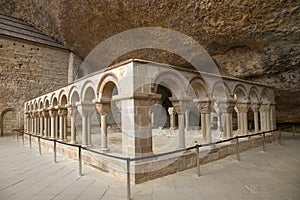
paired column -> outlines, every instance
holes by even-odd
[[[29,133],[30,131],[30,112],[26,111],[28,112],[25,112],[25,117],[26,115],[25,120],[26,118],[26,123],[25,132]]]
[[[76,137],[76,119],[77,109],[75,105],[70,105],[70,103],[67,107],[68,111],[69,116],[70,115],[71,131],[71,139],[70,143],[73,144],[77,144]]]
[[[43,110],[41,110],[38,112],[39,118],[39,134],[40,136],[44,136],[44,123]]]
[[[258,133],[259,131],[259,123],[258,114],[260,106],[260,104],[258,103],[253,103],[251,106],[251,108],[254,114],[254,129],[255,133]]]
[[[48,109],[43,109],[42,114],[44,118],[44,134],[43,136],[47,138],[48,136],[49,138],[50,132],[50,122],[49,113]]]
[[[55,139],[57,138],[56,135],[57,130],[56,132],[57,127],[56,123],[57,115],[57,111],[54,107],[50,107],[49,109],[50,123],[51,130],[50,131],[50,137],[51,139]]]
[[[95,104],[88,102],[80,101],[82,102],[76,102],[75,106],[76,104],[79,113],[81,114],[82,118],[82,146],[91,146],[91,116],[95,109]]]
[[[35,133],[34,127],[35,129],[35,125],[34,121],[35,123],[34,116],[34,111],[31,111],[30,114],[30,133],[33,134]]]
[[[169,106],[168,111],[170,118],[170,130],[175,130],[175,111],[174,107],[170,107]]]
[[[237,103],[236,107],[239,112],[239,116],[240,130],[241,130],[240,133],[244,135],[247,135],[248,133],[248,120],[247,115],[249,108],[249,103],[245,102],[246,103]]]
[[[185,148],[185,113],[186,109],[185,108],[186,104],[185,100],[179,100],[172,98],[170,98],[171,101],[175,110],[175,111],[178,115],[178,148]]]
[[[231,138],[233,136],[232,121],[232,113],[236,102],[231,100],[223,102],[218,102],[218,105],[222,114],[223,112],[225,116],[225,120],[223,130],[223,137],[226,138]]]
[[[106,101],[105,102],[102,98],[99,103],[98,101],[96,104],[96,108],[99,113],[101,117],[101,150],[104,151],[108,151],[108,144],[107,127],[107,115],[110,109],[111,104],[110,103],[110,99],[109,99]]]
[[[260,107],[261,122],[261,126],[263,131],[269,131],[270,129],[270,105],[268,104],[262,104],[261,109]]]
[[[210,125],[211,121],[211,110],[212,112],[211,106],[211,102],[209,101],[202,101],[198,99],[195,99],[194,102],[197,103],[198,111],[200,112],[201,116],[201,128],[204,142],[207,143],[211,143],[212,141],[211,129]]]
[[[58,110],[59,122],[59,139],[60,141],[64,141],[68,138],[66,138],[67,127],[66,129],[67,125],[67,110],[64,106],[60,106]]]

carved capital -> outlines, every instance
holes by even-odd
[[[66,108],[59,108],[58,111],[58,116],[62,117],[66,117],[68,113]]]
[[[211,113],[212,110],[211,103],[210,101],[198,101],[194,100],[194,102],[196,102],[198,110],[200,113],[204,113],[208,114]]]
[[[99,115],[107,115],[110,109],[110,103],[96,103],[96,107],[97,111],[101,114]]]
[[[260,111],[261,112],[269,112],[271,107],[270,108],[270,104],[263,104],[262,106],[261,104]]]
[[[249,105],[251,104],[248,103],[238,103],[236,104],[236,108],[237,108],[239,112],[246,113],[247,113],[249,109]]]
[[[169,115],[174,115],[175,114],[175,110],[174,107],[169,107],[168,110]]]
[[[251,108],[254,113],[259,112],[260,107],[261,107],[260,103],[252,103],[251,106]]]
[[[49,115],[52,119],[52,117],[56,117],[57,115],[57,110],[54,108],[50,108],[49,111]]]
[[[180,115],[184,114],[186,110],[186,106],[187,102],[186,100],[179,100],[172,98],[170,98],[171,103],[172,101],[173,108],[174,108],[176,113],[179,115]]]
[[[229,101],[220,102],[216,103],[218,104],[218,108],[221,110],[218,110],[222,113],[232,113],[236,104],[236,101],[229,100]]]
[[[47,109],[43,109],[42,113],[43,117],[48,118],[49,116],[49,111]]]

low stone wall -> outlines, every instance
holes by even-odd
[[[195,167],[196,167],[196,150],[191,150],[184,152],[156,158],[138,161],[133,161],[130,163],[131,181],[134,185],[158,178],[181,171]],[[83,163],[105,172],[124,181],[126,178],[126,161],[100,155],[85,151],[82,151],[82,159]],[[202,165],[209,162],[224,158],[229,155],[236,154],[236,148],[235,139],[234,141],[215,145],[214,147],[206,147],[200,148],[200,164]],[[255,137],[239,139],[240,144],[239,147],[240,152],[241,152],[260,146],[262,147],[263,137],[259,136],[255,136]],[[78,160],[78,148],[57,143],[57,153],[66,156],[71,159]],[[41,140],[41,145],[42,149],[53,151],[53,142],[44,140]],[[271,143],[273,140],[273,134],[266,134],[266,143]],[[38,139],[32,136],[32,142],[35,147],[38,143]],[[26,135],[24,140],[28,141],[29,137]]]

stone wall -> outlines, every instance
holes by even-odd
[[[66,85],[68,78],[68,73],[69,51],[45,46],[30,42],[13,38],[1,36],[0,39],[0,53],[1,57],[0,64],[0,110],[1,118],[4,118],[3,122],[4,132],[14,126],[16,129],[18,115],[23,116],[24,102],[42,94],[49,92]],[[2,112],[10,108],[15,109],[15,111],[5,112]]]

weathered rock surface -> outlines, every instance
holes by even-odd
[[[20,18],[32,24],[59,41],[75,52],[84,57],[98,44],[113,35],[132,28],[152,26],[170,28],[190,36],[199,42],[215,60],[222,73],[242,78],[269,84],[276,88],[277,114],[278,122],[300,122],[300,71],[299,67],[300,61],[300,8],[299,1],[289,0],[258,0],[254,1],[240,0],[208,0],[188,1],[178,0],[174,1],[162,0],[158,1],[138,0],[134,1],[130,0],[105,0],[101,1],[93,0],[82,1],[68,0],[47,0],[43,1],[33,0],[1,0],[0,12]],[[182,66],[188,67],[188,63],[174,55],[169,55],[164,52],[161,56],[160,51],[154,51],[150,53],[137,51],[128,55],[128,57],[146,58],[161,62],[165,62]],[[122,59],[126,58],[125,54]]]

